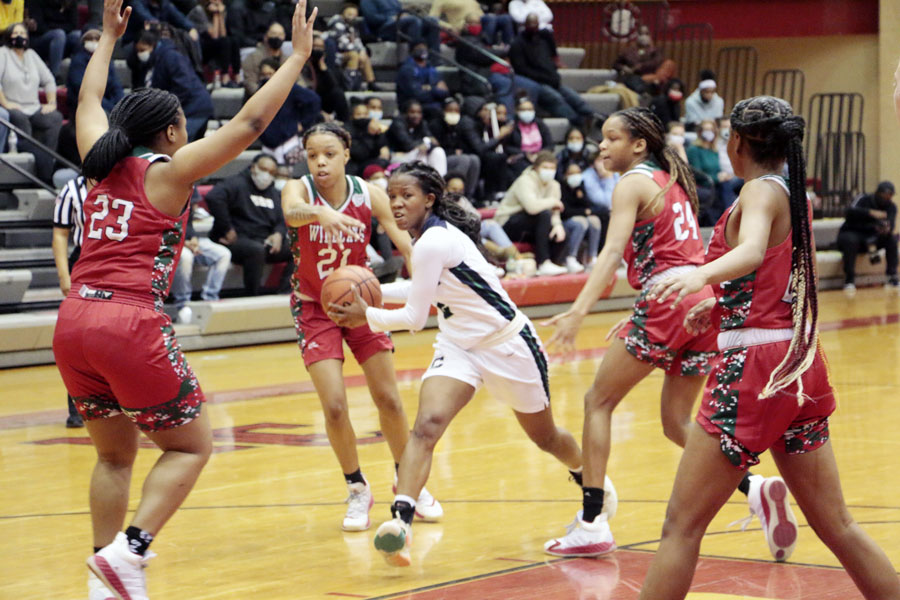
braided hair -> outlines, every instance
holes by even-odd
[[[94,144],[83,159],[82,172],[85,178],[98,182],[106,178],[118,162],[127,157],[137,146],[151,146],[157,135],[171,125],[177,125],[182,110],[180,102],[174,94],[163,90],[151,88],[138,89],[127,95],[115,105],[109,116],[109,128]]]
[[[302,144],[305,149],[308,139],[312,136],[318,134],[330,134],[338,138],[345,149],[349,149],[352,142],[351,134],[342,127],[332,122],[323,122],[317,124],[305,131],[302,138]]]
[[[633,107],[616,112],[610,117],[617,117],[623,120],[632,138],[641,138],[646,141],[648,153],[659,165],[662,169],[670,174],[670,179],[654,200],[664,197],[675,183],[679,183],[688,196],[695,215],[699,215],[699,202],[696,189],[696,183],[690,167],[680,157],[677,152],[666,144],[666,131],[660,119],[649,109],[642,107]]]
[[[769,379],[760,397],[770,397],[797,381],[799,403],[803,402],[802,375],[813,363],[817,350],[817,327],[818,313],[814,253],[808,204],[805,189],[806,172],[802,152],[802,143],[805,125],[803,118],[793,114],[790,104],[784,100],[769,96],[759,96],[743,100],[735,105],[731,114],[732,127],[746,143],[751,159],[758,164],[778,170],[785,161],[788,167],[788,174],[792,245],[791,270],[792,315],[793,335],[786,356],[770,375]]]
[[[416,179],[424,195],[433,194],[435,199],[431,209],[432,214],[453,225],[473,240],[477,247],[481,248],[480,225],[480,215],[467,210],[457,202],[458,196],[446,195],[446,186],[443,178],[433,167],[421,162],[417,161],[402,164],[392,171],[392,175],[406,175]]]

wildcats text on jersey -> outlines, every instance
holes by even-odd
[[[324,244],[340,243],[342,244],[357,241],[366,237],[366,226],[349,228],[354,235],[351,239],[342,232],[336,237],[326,233],[321,225],[314,224],[310,224],[308,228],[309,232],[309,241]]]

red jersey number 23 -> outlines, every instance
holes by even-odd
[[[99,208],[91,214],[88,238],[100,240],[105,236],[110,239],[119,242],[123,241],[128,235],[128,223],[134,208],[133,202],[119,199],[112,199],[111,204],[107,195],[101,194],[95,198],[93,205]],[[104,222],[112,211],[115,222],[104,227]]]

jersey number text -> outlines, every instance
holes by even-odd
[[[335,270],[335,268],[346,266],[351,252],[350,248],[344,248],[342,252],[339,265],[335,266],[338,255],[338,250],[332,247],[327,247],[319,250],[318,254],[319,260],[317,263],[317,270],[320,278],[324,279]]]
[[[102,240],[104,233],[109,239],[120,242],[127,238],[129,221],[135,205],[130,201],[118,199],[112,199],[111,207],[108,196],[101,194],[95,198],[94,203],[99,209],[91,215],[88,237],[92,239]],[[112,225],[103,226],[103,222],[109,214],[111,209],[117,215],[116,219],[118,230]]]
[[[690,237],[696,240],[699,239],[698,227],[691,208],[687,203],[679,203],[677,202],[672,204],[672,210],[676,213],[676,217],[674,221],[674,227],[676,238],[680,241],[686,240]],[[689,229],[682,229],[686,221]]]

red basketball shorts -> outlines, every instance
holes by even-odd
[[[66,387],[81,415],[88,420],[110,417],[124,412],[142,431],[162,431],[185,425],[199,416],[204,398],[202,391],[175,337],[171,321],[166,315],[149,308],[105,300],[94,300],[68,297],[61,305],[54,334],[53,349],[56,361]]]
[[[366,325],[354,328],[342,328],[331,320],[318,302],[302,301],[292,294],[291,299],[291,310],[304,363],[307,366],[326,359],[344,360],[343,343],[344,339],[358,363],[362,364],[378,352],[386,350],[393,351],[393,345],[388,334],[374,332]]]

